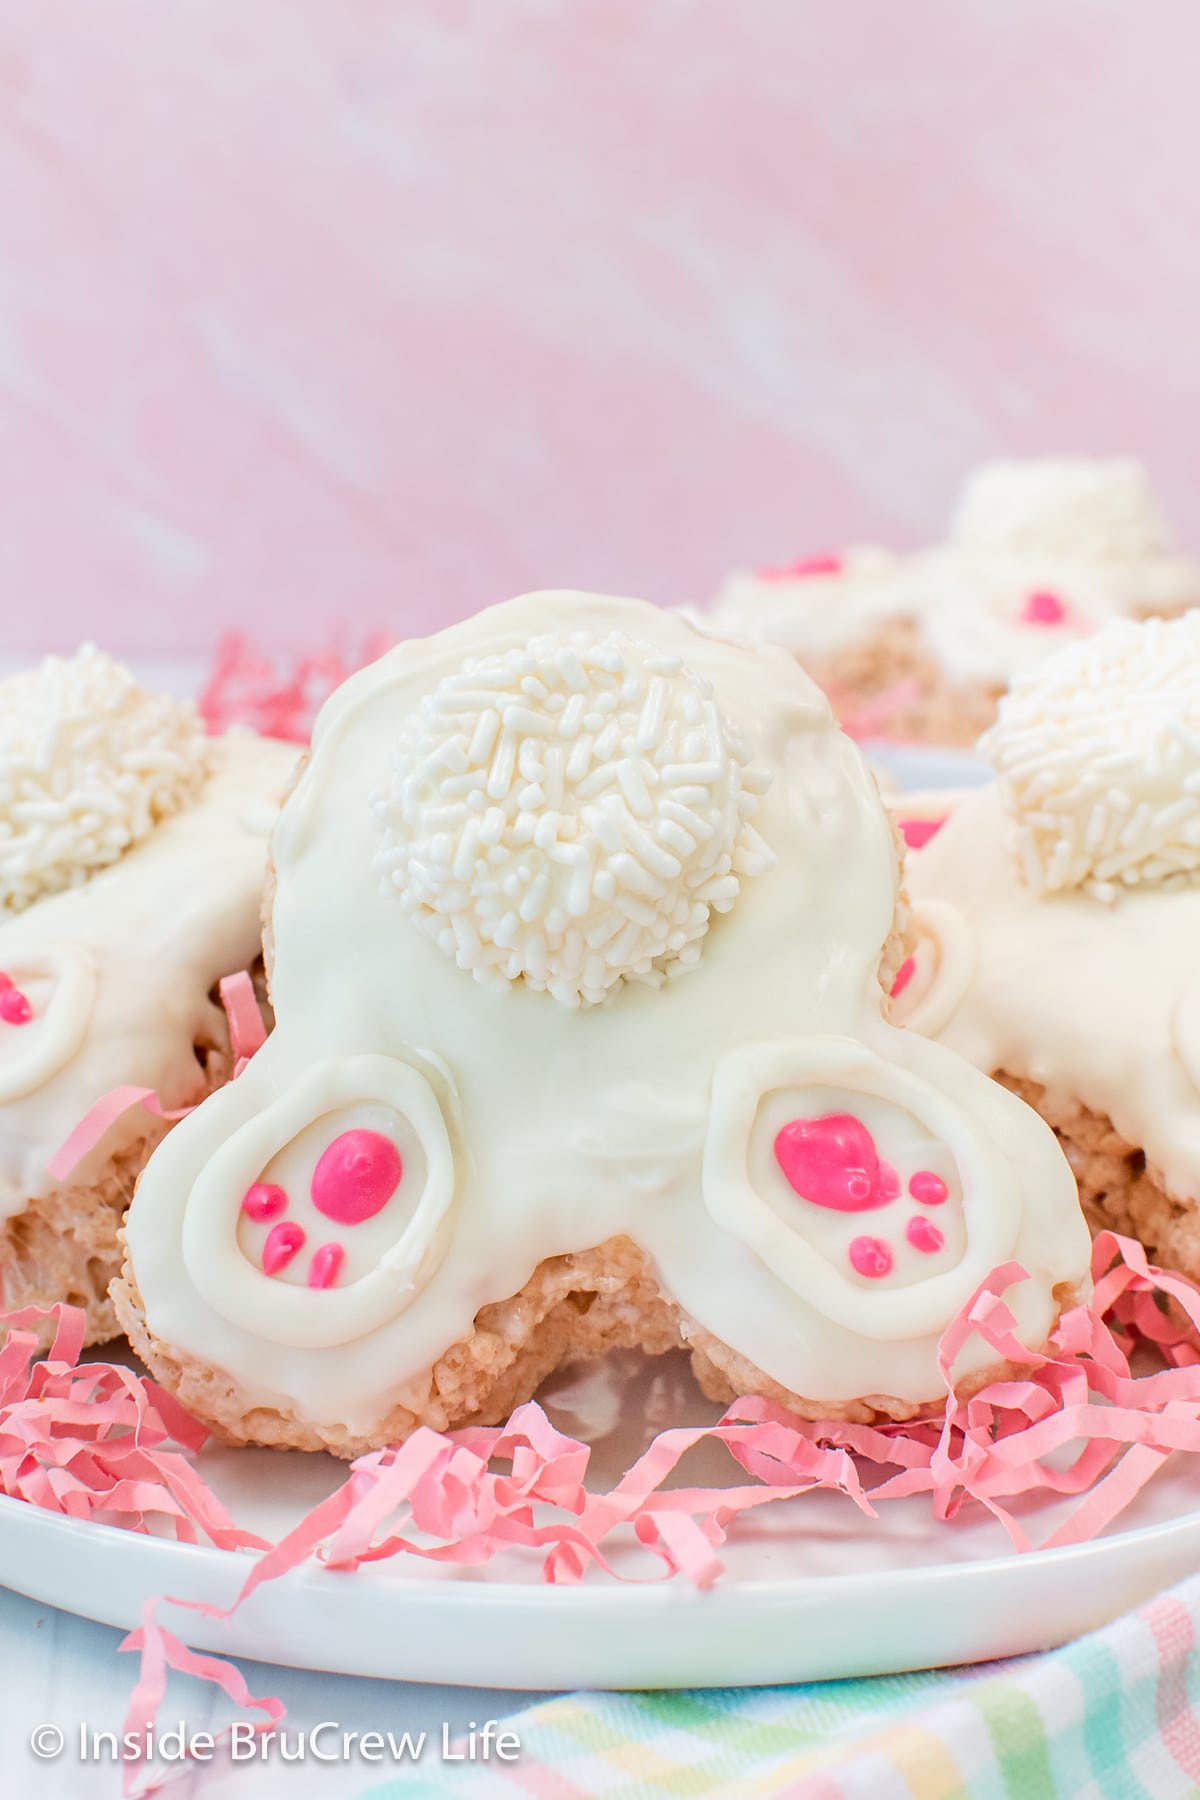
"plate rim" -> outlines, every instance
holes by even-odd
[[[375,1585],[398,1595],[457,1595],[452,1604],[508,1604],[537,1595],[540,1607],[556,1604],[554,1597],[564,1590],[597,1606],[614,1605],[639,1591],[694,1595],[735,1591],[757,1598],[769,1593],[784,1597],[834,1587],[851,1590],[879,1581],[879,1572],[846,1570],[775,1577],[739,1576],[723,1571],[708,1588],[700,1589],[677,1574],[649,1574],[564,1582],[476,1579],[470,1567],[451,1565],[455,1574],[443,1580],[396,1575],[375,1578]],[[983,1581],[1020,1568],[1062,1567],[1107,1551],[1113,1554],[1151,1550],[1162,1541],[1200,1531],[1200,1507],[1187,1513],[1073,1544],[939,1563],[900,1567],[887,1570],[888,1586],[939,1583],[969,1574]],[[200,1571],[250,1566],[265,1553],[248,1548],[225,1549],[210,1543],[188,1543],[99,1521],[73,1518],[10,1495],[0,1495],[0,1532],[8,1519],[29,1518],[35,1531],[124,1543],[134,1556],[170,1555]],[[335,1576],[371,1576],[383,1563],[345,1570],[330,1568],[311,1557],[270,1582],[272,1588]]]

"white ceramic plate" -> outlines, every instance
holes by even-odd
[[[721,1582],[701,1593],[679,1578],[636,1585],[598,1576],[575,1587],[546,1587],[534,1556],[512,1552],[481,1570],[467,1571],[404,1560],[345,1575],[308,1567],[260,1590],[227,1626],[190,1613],[165,1616],[196,1647],[284,1665],[412,1681],[532,1689],[760,1685],[872,1674],[982,1660],[1050,1647],[1111,1619],[1194,1569],[1200,1561],[1200,1477],[1182,1460],[1164,1470],[1113,1534],[1087,1547],[1017,1556],[981,1508],[954,1524],[936,1524],[921,1499],[893,1503],[873,1522],[840,1495],[814,1494],[746,1515],[732,1526]],[[137,1625],[145,1599],[158,1593],[228,1605],[246,1574],[247,1557],[66,1520],[8,1499],[0,1500],[0,1582],[39,1601],[121,1628]],[[662,1425],[710,1421],[718,1413],[697,1394],[682,1354],[651,1361],[621,1354],[594,1368],[560,1373],[541,1396],[557,1426],[592,1442],[594,1477],[610,1486]],[[276,1538],[344,1477],[344,1467],[322,1456],[218,1449],[201,1453],[201,1470],[242,1525]],[[740,1478],[723,1449],[706,1445],[681,1464],[681,1480],[719,1482]],[[1042,1537],[1061,1514],[1061,1504],[1022,1514],[1031,1535]],[[659,1565],[633,1545],[617,1560],[628,1574],[652,1575]]]

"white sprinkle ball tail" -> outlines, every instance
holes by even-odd
[[[774,861],[752,823],[767,777],[749,766],[748,750],[720,712],[710,687],[674,656],[614,633],[604,636],[542,634],[507,652],[470,660],[425,697],[400,730],[388,778],[373,799],[383,838],[375,866],[410,918],[476,979],[506,984],[521,980],[568,1006],[600,1002],[624,980],[659,982],[695,967],[712,914],[732,908],[742,882]]]

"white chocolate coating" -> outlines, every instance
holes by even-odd
[[[868,546],[848,549],[838,572],[791,577],[743,572],[730,577],[714,605],[712,620],[721,629],[778,643],[800,657],[822,658],[868,637],[892,619],[912,619],[952,685],[1004,685],[1065,645],[1087,636],[1114,618],[1176,612],[1200,600],[1200,567],[1172,552],[1158,509],[1136,463],[1052,460],[984,465],[967,481],[948,543],[906,555]],[[1030,602],[1034,596],[1052,596],[1057,604],[1049,618]]]
[[[1003,1070],[1043,1085],[1055,1101],[1075,1101],[1110,1118],[1127,1143],[1142,1148],[1170,1192],[1180,1198],[1200,1196],[1200,888],[1141,885],[1121,892],[1110,902],[1078,889],[1041,897],[1022,880],[998,784],[961,793],[938,833],[907,859],[907,881],[923,943],[916,960],[932,970],[928,984],[911,983],[896,1003],[895,1018],[936,1034],[938,1041],[987,1071]]]
[[[1010,1296],[1028,1340],[1041,1342],[1055,1315],[1054,1284],[1086,1286],[1089,1246],[1071,1175],[1049,1131],[1030,1110],[937,1045],[885,1023],[878,965],[896,907],[898,875],[890,822],[865,765],[795,661],[775,650],[727,646],[640,602],[561,593],[527,596],[390,654],[343,685],[319,717],[311,761],[281,814],[274,838],[275,1031],[240,1079],[211,1097],[155,1150],[128,1217],[127,1241],[150,1332],[179,1353],[230,1372],[247,1398],[365,1432],[389,1411],[393,1393],[468,1333],[480,1307],[519,1292],[540,1260],[627,1234],[646,1250],[682,1311],[797,1394],[832,1403],[879,1392],[917,1404],[940,1396],[935,1348],[946,1323],[993,1264],[1015,1254],[1033,1275]],[[618,985],[603,1003],[569,1008],[526,981],[479,984],[397,905],[374,871],[380,824],[370,802],[405,722],[471,658],[504,659],[548,631],[647,644],[710,684],[722,719],[771,778],[754,823],[774,860],[742,885],[729,912],[712,919],[686,980]],[[318,1118],[332,1140],[357,1116],[385,1122],[390,1107],[407,1166],[396,1200],[369,1222],[379,1261],[347,1256],[347,1284],[322,1291],[265,1272],[240,1207],[248,1188],[290,1165],[305,1180]],[[779,1120],[816,1120],[850,1110],[876,1138],[898,1195],[871,1213],[841,1211],[793,1191],[771,1146]],[[910,1254],[908,1183],[918,1169],[945,1176],[943,1248]],[[855,1234],[882,1231],[894,1242],[893,1272],[869,1279],[847,1257]],[[960,1368],[980,1366],[975,1345]]]
[[[219,1039],[220,1013],[208,996],[219,977],[252,964],[261,946],[259,912],[268,837],[278,801],[296,760],[296,750],[239,730],[205,747],[210,772],[191,799],[113,863],[83,882],[0,919],[0,968],[30,1000],[34,1016],[21,1025],[0,1022],[0,1218],[11,1216],[54,1186],[45,1165],[98,1098],[124,1084],[153,1088],[168,1108],[190,1103],[203,1085],[192,1045]],[[88,1159],[108,1160],[123,1139],[119,1122]]]

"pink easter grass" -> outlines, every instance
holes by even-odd
[[[1141,1245],[1106,1231],[1093,1246],[1093,1300],[1064,1312],[1045,1351],[1022,1346],[1004,1292],[1027,1277],[1015,1262],[996,1269],[946,1330],[938,1358],[949,1396],[943,1416],[875,1426],[804,1421],[757,1397],[739,1399],[712,1426],[665,1429],[609,1492],[586,1489],[590,1448],[556,1430],[536,1401],[519,1407],[505,1426],[438,1432],[421,1427],[404,1442],[356,1459],[341,1486],[274,1546],[237,1526],[191,1460],[208,1436],[156,1383],[119,1365],[79,1361],[84,1315],[70,1307],[25,1310],[0,1323],[0,1493],[69,1517],[259,1553],[230,1609],[156,1598],[120,1648],[140,1654],[140,1671],[125,1728],[143,1743],[164,1697],[169,1670],[193,1674],[218,1686],[237,1706],[259,1711],[263,1731],[284,1716],[277,1697],[252,1698],[233,1664],[194,1652],[159,1621],[166,1604],[227,1618],[259,1587],[308,1562],[343,1572],[402,1555],[472,1567],[512,1551],[538,1556],[544,1581],[572,1585],[590,1568],[616,1580],[680,1578],[705,1589],[724,1573],[720,1548],[739,1513],[818,1489],[837,1490],[871,1519],[891,1500],[928,1494],[934,1518],[949,1521],[974,1502],[995,1515],[1018,1552],[1084,1543],[1106,1529],[1174,1452],[1200,1453],[1200,1290],[1184,1277],[1149,1266]],[[722,1443],[750,1482],[727,1488],[662,1487],[687,1452],[706,1438]],[[1019,1371],[960,1401],[950,1387],[949,1372],[972,1335]],[[1036,1494],[1078,1500],[1069,1515],[1035,1547],[1010,1503]],[[631,1531],[651,1562],[647,1578],[619,1573],[606,1553]],[[38,1360],[36,1324],[55,1317],[56,1339],[46,1360]],[[131,1762],[125,1768],[126,1795],[153,1791],[136,1785],[146,1766]],[[1134,1376],[1130,1356],[1150,1348],[1157,1366]]]
[[[156,1090],[132,1085],[120,1085],[100,1095],[45,1165],[54,1180],[65,1181],[108,1132],[117,1119],[136,1106],[173,1123],[195,1109],[191,1104],[169,1110]],[[266,1030],[250,975],[244,970],[221,979],[218,990],[227,1019],[234,1062],[233,1079],[239,1075],[266,1039]]]
[[[247,637],[232,632],[220,639],[197,707],[210,734],[220,733],[235,725],[248,725],[264,736],[307,745],[318,710],[331,693],[357,670],[380,657],[395,642],[388,634],[377,632],[368,636],[357,650],[347,650],[336,645],[314,655],[304,655],[283,663],[253,645]]]

